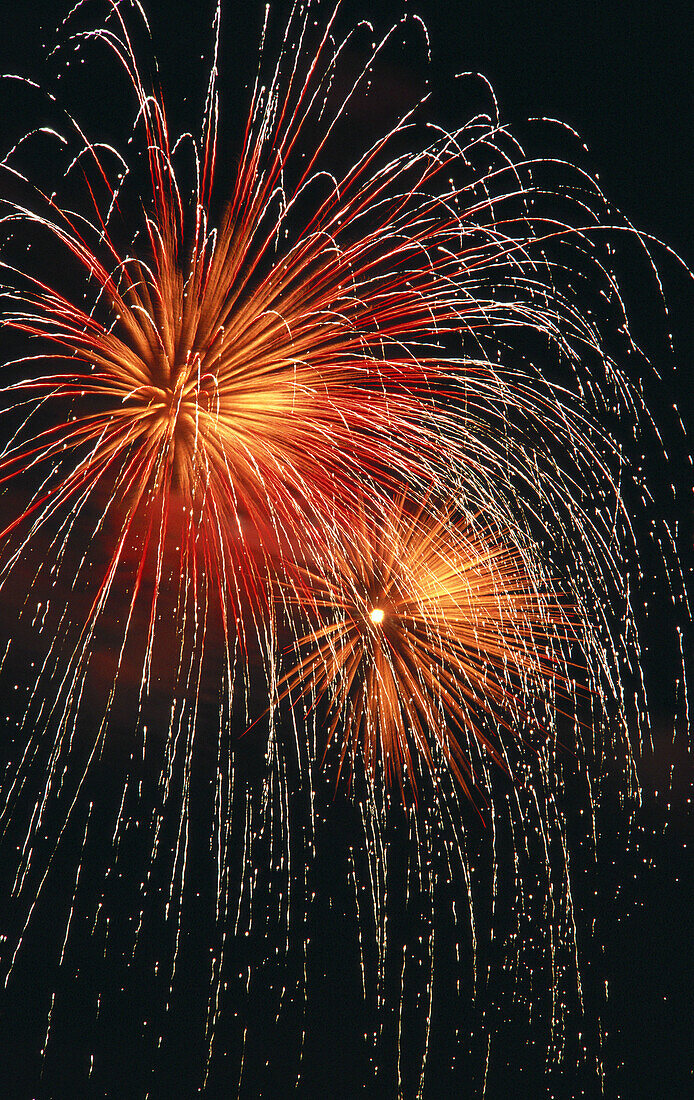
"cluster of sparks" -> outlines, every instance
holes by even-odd
[[[34,869],[32,851],[59,804],[55,849],[105,744],[126,685],[135,739],[157,680],[168,683],[172,698],[163,753],[161,816],[180,799],[171,877],[183,910],[191,770],[201,700],[213,675],[220,727],[213,846],[219,854],[217,920],[233,924],[224,854],[232,843],[233,753],[223,730],[269,721],[267,756],[270,771],[284,721],[293,726],[312,789],[331,753],[346,782],[360,772],[372,794],[366,834],[380,828],[391,787],[416,822],[422,777],[428,777],[429,812],[448,816],[460,790],[478,805],[490,798],[490,767],[527,783],[522,754],[538,759],[549,788],[557,743],[601,745],[609,714],[612,742],[623,751],[642,695],[625,558],[633,538],[622,494],[624,456],[599,424],[599,409],[614,404],[637,423],[641,399],[604,351],[596,320],[579,305],[584,286],[598,281],[627,330],[617,288],[591,235],[603,212],[600,192],[581,172],[560,216],[543,216],[532,163],[493,113],[450,133],[422,121],[425,97],[343,171],[327,170],[335,144],[397,27],[375,45],[359,79],[342,94],[340,65],[368,26],[336,39],[340,11],[296,5],[275,68],[261,61],[228,203],[217,211],[217,44],[199,138],[173,138],[161,93],[140,72],[129,21],[140,5],[109,0],[104,26],[68,35],[75,50],[104,45],[123,69],[137,101],[133,137],[149,182],[132,232],[131,167],[116,149],[91,139],[70,115],[64,116],[65,137],[46,127],[17,144],[1,165],[14,197],[4,200],[0,221],[7,237],[51,238],[84,281],[86,305],[19,262],[4,261],[3,325],[26,341],[26,351],[5,366],[6,434],[0,473],[13,514],[2,517],[2,591],[25,586],[18,621],[53,632],[22,722],[27,746],[5,788],[4,823],[16,817],[34,760],[43,760],[44,779],[22,850],[15,896],[29,895],[25,928],[48,880],[48,867]],[[65,185],[84,187],[85,201],[77,213],[31,181],[20,166],[25,142],[50,140],[69,150]],[[86,750],[70,764],[87,697],[99,690],[98,651],[113,636],[111,667]],[[211,1044],[224,971],[218,959],[213,966],[207,1034]],[[634,706],[626,697],[621,670],[630,664]],[[160,826],[153,826],[152,861],[161,857]],[[180,759],[184,775],[180,791],[172,777]]]

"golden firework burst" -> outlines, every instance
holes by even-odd
[[[503,766],[503,732],[523,735],[545,710],[557,684],[564,681],[559,652],[569,626],[568,610],[532,576],[520,550],[498,531],[472,520],[456,521],[454,509],[433,510],[430,501],[413,509],[402,495],[378,525],[363,509],[361,519],[332,553],[332,570],[328,577],[306,568],[304,606],[311,604],[321,619],[297,643],[299,658],[284,680],[287,694],[309,696],[317,703],[325,697],[332,712],[326,741],[340,740],[340,769],[361,754],[368,771],[381,764],[387,781],[395,781],[403,792],[406,779],[416,794],[417,761],[434,772],[444,763],[469,793],[474,777],[474,760],[481,750]]]

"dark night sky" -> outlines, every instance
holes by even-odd
[[[494,86],[503,119],[520,132],[533,153],[553,153],[547,130],[533,137],[524,120],[540,116],[564,120],[578,131],[590,151],[573,146],[585,166],[597,173],[605,193],[635,225],[670,245],[694,266],[694,85],[694,11],[675,4],[603,2],[417,0],[404,9],[422,15],[430,30],[433,57],[432,80],[442,111],[452,110],[444,91],[453,72],[481,71]],[[661,785],[671,757],[657,755],[643,770],[646,801],[642,850],[625,858],[622,910],[606,927],[607,954],[613,1006],[613,1045],[607,1056],[607,1097],[681,1097],[694,1094],[694,973],[692,969],[692,874],[684,843],[694,844],[693,818],[684,801],[692,794],[692,763],[680,752],[676,761],[682,777],[675,785],[675,807],[664,833],[665,813],[651,791]],[[677,463],[685,450],[672,433],[669,409],[675,399],[694,425],[692,309],[694,286],[668,256],[656,247],[653,254],[661,265],[675,343],[674,359],[667,350],[667,324],[648,273],[625,274],[629,307],[637,335],[663,374],[663,388],[652,397]],[[145,0],[165,86],[174,80],[173,94],[188,86],[197,93],[203,85],[210,19],[184,0]],[[41,42],[51,42],[63,7],[61,0],[17,0],[2,12],[0,70],[41,74]],[[246,60],[256,41],[262,2],[226,0],[223,11],[221,82],[222,134],[232,130],[234,113],[244,102],[237,96],[237,72],[252,76]],[[117,108],[108,83],[93,86],[93,72],[85,79],[95,93],[82,105],[94,132],[99,124],[117,136]],[[401,63],[395,50],[388,57],[387,81],[395,100],[422,69],[409,55]],[[305,1096],[354,1095],[349,1084],[337,1085],[329,1054],[324,1054],[325,1064]],[[385,28],[402,7],[390,1],[369,4],[347,1],[344,12],[377,16],[377,27]],[[37,1095],[60,1098],[80,1095],[58,1077]],[[687,472],[676,468],[683,524],[689,524]],[[8,1041],[21,1008],[1,1009],[0,1028]],[[8,1097],[23,1100],[29,1087],[19,1070]],[[0,137],[23,127],[15,114],[0,125]],[[508,1087],[523,1097],[523,1080],[508,1078]],[[139,1095],[125,1085],[110,1092],[114,1097]],[[432,1082],[427,1097],[450,1096]],[[667,703],[655,720],[667,731]],[[653,622],[651,640],[657,647],[659,624]],[[20,98],[11,95],[11,111],[19,111]],[[499,1092],[488,1100],[503,1100],[508,1093]],[[171,1084],[168,1091],[151,1095],[177,1095]],[[572,146],[562,137],[562,153]],[[465,96],[455,97],[464,110]],[[250,21],[246,10],[258,10]]]

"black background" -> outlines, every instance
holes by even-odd
[[[673,247],[688,263],[694,263],[694,91],[691,74],[694,45],[694,13],[683,17],[680,5],[604,3],[444,3],[422,0],[405,8],[424,17],[431,37],[434,104],[443,117],[464,109],[465,94],[447,95],[453,73],[470,70],[484,73],[494,88],[503,118],[524,137],[526,118],[553,117],[574,126],[589,148],[573,145],[583,164],[598,174],[603,190],[636,226]],[[692,769],[681,743],[673,750],[667,748],[672,722],[667,690],[653,702],[657,752],[643,761],[644,809],[638,821],[640,839],[625,855],[618,836],[600,890],[605,893],[622,881],[619,898],[604,920],[605,957],[600,963],[611,985],[607,1013],[610,1037],[604,1053],[607,1097],[685,1097],[694,1093],[694,999],[691,846],[694,836],[691,811]],[[674,458],[681,521],[688,525],[691,499],[683,448],[669,412],[674,400],[692,422],[692,283],[674,260],[656,247],[671,315],[667,321],[648,273],[624,272],[628,306],[636,335],[664,377],[652,398]],[[147,4],[164,88],[171,88],[170,103],[189,91],[189,106],[179,105],[182,120],[193,125],[203,88],[211,19],[209,6],[159,0]],[[347,984],[342,1003],[335,989],[315,1001],[316,1024],[308,1043],[313,1066],[305,1078],[304,1095],[358,1096],[368,1068],[341,1033],[340,1016],[348,1016],[353,992]],[[262,6],[228,1],[223,10],[220,76],[222,116],[222,167],[225,159],[224,134],[233,134],[235,118],[243,118],[244,84],[251,80]],[[7,1096],[78,1096],[86,1085],[55,1074],[35,1083],[36,1035],[20,1014],[41,997],[42,970],[36,967],[36,987],[2,1010],[1,1025],[8,1058],[16,1060]],[[41,74],[41,44],[53,42],[62,4],[18,1],[2,14],[0,70]],[[85,65],[83,113],[93,131],[122,140],[117,92],[107,74],[97,80]],[[508,1095],[543,1095],[541,1060],[519,1041],[517,1059],[491,1080],[487,1095],[499,1100]],[[383,96],[398,104],[420,85],[425,70],[421,49],[388,52]],[[402,10],[397,5],[346,3],[344,14],[371,17],[381,30]],[[140,1095],[137,1073],[125,1060],[112,1068],[111,1096]],[[10,89],[5,127],[12,133],[32,125],[27,100]],[[461,1079],[429,1079],[426,1096],[466,1095]],[[576,1080],[574,1092],[570,1070],[553,1087],[559,1095],[597,1095],[597,1085]],[[280,1068],[268,1084],[246,1080],[246,1095],[284,1096]],[[172,1080],[153,1086],[152,1095],[190,1095],[191,1084]],[[651,648],[668,628],[658,608],[649,625]],[[661,792],[672,761],[677,769],[670,811]],[[534,153],[552,153],[546,131],[528,141]],[[325,935],[325,973],[331,972],[330,939]],[[234,1095],[235,1077],[226,1089],[219,1078],[218,1095]],[[337,1013],[334,1028],[324,1026],[325,1014]],[[340,953],[337,924],[333,925],[334,951]],[[668,351],[668,327],[674,334],[674,355]],[[654,660],[655,674],[672,671]],[[273,9],[281,27],[281,4]]]

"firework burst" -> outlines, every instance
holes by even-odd
[[[313,875],[322,817],[336,790],[320,776],[326,744],[353,777],[361,833],[343,869],[353,885],[363,994],[378,1006],[374,1043],[384,1045],[383,1006],[408,1007],[405,947],[393,1003],[389,904],[399,880],[388,861],[388,841],[399,820],[408,836],[405,906],[416,896],[429,917],[425,1026],[416,1091],[422,1092],[430,1034],[441,882],[454,882],[455,961],[468,943],[474,990],[485,963],[475,924],[476,906],[518,914],[504,933],[503,972],[547,974],[546,1045],[558,1059],[566,1044],[565,1003],[582,1000],[564,787],[573,781],[591,822],[602,763],[616,757],[633,790],[633,748],[648,721],[630,566],[637,561],[630,506],[644,489],[606,419],[638,434],[645,402],[608,352],[600,327],[619,329],[628,353],[636,354],[608,251],[599,245],[606,205],[594,180],[561,162],[530,160],[493,109],[450,132],[428,122],[428,92],[346,167],[343,134],[383,55],[420,22],[406,19],[374,44],[366,23],[340,38],[340,7],[295,3],[276,62],[264,45],[231,180],[220,189],[217,80],[221,9],[215,8],[213,56],[199,134],[173,137],[158,79],[143,76],[137,35],[150,32],[138,0],[107,0],[102,27],[78,29],[87,4],[76,4],[62,30],[75,53],[104,48],[124,75],[134,120],[126,152],[91,138],[71,113],[22,137],[3,160],[3,328],[22,344],[5,368],[0,583],[12,620],[2,660],[27,690],[3,791],[2,826],[19,853],[12,866],[8,982],[70,844],[79,848],[57,970],[82,926],[108,959],[111,939],[133,960],[154,927],[159,1036],[143,1024],[132,1039],[155,1064],[186,957],[186,923],[202,895],[208,931],[199,990],[208,1014],[190,1044],[202,1052],[187,1077],[208,1081],[226,1003],[248,1006],[257,973],[238,944],[274,928],[275,953],[289,965],[300,942],[295,986],[306,1004]],[[28,149],[47,140],[65,169],[59,186],[39,187],[22,161]],[[130,835],[138,836],[138,893],[125,920],[117,881],[127,866]],[[465,847],[467,799],[486,804],[486,857]],[[258,713],[271,716],[259,766],[242,755],[258,730],[236,737]],[[69,277],[47,276],[23,249],[27,242],[64,258]],[[270,993],[276,1019],[291,998],[281,974]],[[244,1073],[248,1025],[230,1040]],[[346,62],[366,42],[366,59],[353,80]],[[54,991],[41,1046],[45,1056],[54,1023]],[[98,886],[88,895],[81,872],[92,864]],[[401,1033],[397,1033],[397,1088],[402,1095]],[[484,887],[474,883],[474,863],[488,868]],[[676,600],[684,595],[676,570],[669,573]],[[37,672],[16,672],[33,655]],[[503,846],[513,884],[504,883]]]
[[[365,515],[333,558],[334,573],[329,578],[307,573],[305,601],[328,618],[296,641],[297,651],[309,650],[286,679],[289,697],[309,695],[317,706],[325,695],[333,714],[324,731],[328,743],[340,733],[340,766],[360,756],[367,771],[373,774],[381,764],[386,783],[396,781],[402,793],[405,775],[416,793],[416,760],[433,772],[447,766],[467,792],[473,773],[470,757],[482,750],[503,767],[503,759],[494,741],[503,734],[522,739],[543,689],[564,679],[549,647],[559,648],[569,621],[554,597],[538,591],[518,551],[507,547],[499,534],[455,523],[450,510],[438,516],[428,501],[411,513],[402,497],[376,527]]]

